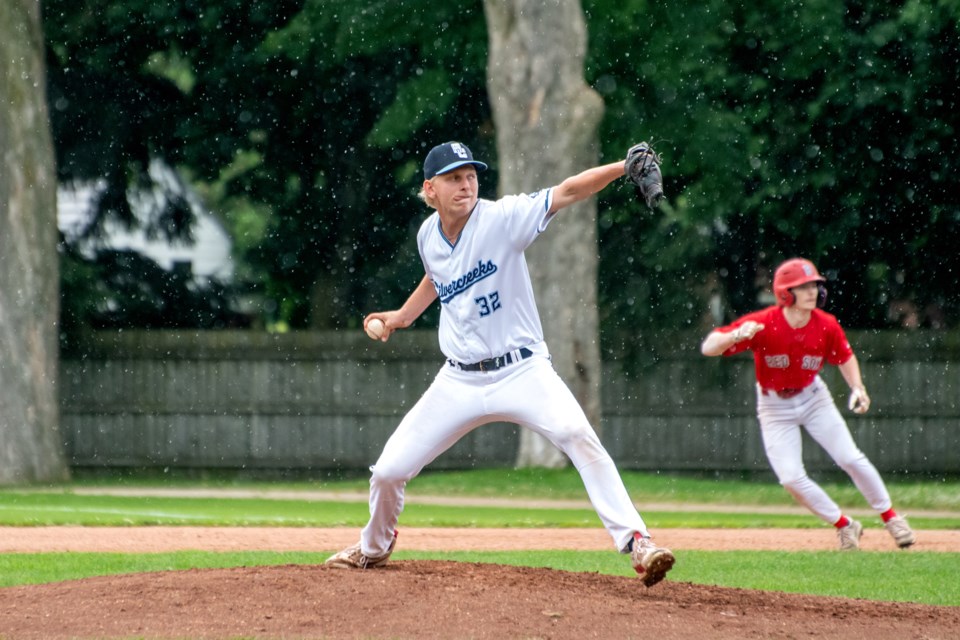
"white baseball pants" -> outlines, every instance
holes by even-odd
[[[832,525],[838,521],[842,514],[841,509],[818,484],[808,477],[802,459],[801,426],[849,476],[872,508],[881,513],[891,508],[891,500],[884,483],[875,467],[855,444],[847,425],[837,408],[825,383],[818,377],[799,394],[789,399],[780,398],[774,393],[766,394],[757,386],[757,411],[767,458],[780,483],[797,501],[823,520]]]
[[[486,423],[497,421],[516,423],[546,437],[566,455],[580,474],[591,502],[619,551],[626,552],[635,531],[647,536],[646,526],[629,497],[615,464],[601,443],[574,396],[556,372],[547,356],[536,354],[528,359],[492,372],[466,372],[445,364],[426,392],[404,418],[388,440],[372,471],[369,502],[371,518],[361,533],[361,551],[372,557],[382,556],[388,549],[403,506],[405,485],[427,465],[472,430]]]

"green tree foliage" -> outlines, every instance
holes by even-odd
[[[262,243],[247,255],[251,262],[267,273],[283,273],[285,290],[273,296],[294,301],[293,324],[333,327],[358,325],[363,313],[383,304],[384,298],[398,304],[422,276],[422,268],[410,239],[425,210],[414,197],[422,181],[421,164],[425,151],[442,139],[475,139],[478,153],[486,153],[493,144],[492,135],[479,132],[488,119],[483,68],[486,54],[481,4],[467,3],[443,8],[427,2],[372,3],[356,2],[308,2],[300,14],[264,42],[257,54],[276,68],[269,85],[282,112],[266,128],[256,151],[264,161],[238,181],[251,197],[273,203],[277,209]]]
[[[162,157],[191,173],[233,229],[247,277],[275,306],[269,312],[294,326],[356,326],[373,300],[396,298],[423,273],[409,243],[411,229],[424,211],[411,196],[419,189],[421,156],[440,139],[461,138],[476,141],[477,152],[488,156],[492,143],[485,100],[485,36],[480,2],[444,7],[422,1],[371,4],[360,0],[218,1],[76,3],[54,0],[45,7],[51,42],[51,73],[64,177],[106,176],[119,197],[134,177],[144,177],[150,157]]]
[[[932,0],[844,0],[670,3],[642,0],[586,2],[590,36],[587,79],[607,101],[602,136],[603,161],[620,158],[631,143],[647,138],[663,153],[668,202],[662,211],[647,212],[627,186],[604,192],[600,205],[602,341],[606,353],[638,361],[656,353],[659,329],[698,329],[756,307],[776,263],[795,254],[812,257],[831,279],[830,309],[850,328],[886,327],[893,301],[910,301],[929,325],[942,322],[922,311],[929,307],[953,325],[960,305],[955,289],[960,209],[950,187],[956,160],[960,49],[957,4]],[[233,230],[246,281],[275,303],[269,313],[296,326],[353,327],[371,309],[399,305],[422,273],[412,240],[425,211],[415,198],[423,154],[437,140],[467,140],[481,158],[495,153],[485,86],[486,34],[481,1],[448,5],[416,0],[374,3],[358,0],[110,2],[45,2],[45,22],[50,46],[51,100],[62,178],[106,177],[111,186],[101,208],[123,218],[122,190],[144,178],[150,157],[161,157],[187,173]],[[173,198],[170,211],[156,217],[158,233],[181,232],[188,218]],[[720,318],[710,314],[710,297],[725,301]],[[486,173],[483,195],[492,196],[497,176]]]
[[[956,293],[957,253],[948,249],[960,230],[960,207],[948,187],[957,152],[956,134],[960,52],[957,4],[944,2],[806,1],[734,3],[719,0],[692,4],[632,2],[620,14],[593,8],[591,22],[594,80],[608,101],[606,145],[631,134],[652,138],[664,152],[671,199],[667,216],[630,215],[626,206],[607,206],[605,241],[617,250],[602,252],[606,274],[616,273],[625,291],[607,289],[606,312],[620,315],[630,328],[696,326],[706,308],[705,293],[715,272],[728,301],[727,317],[756,307],[758,287],[769,287],[769,271],[784,258],[802,254],[815,260],[831,276],[831,309],[849,326],[863,328],[889,325],[889,304],[900,298],[934,311],[925,321],[937,327],[941,317],[956,319],[960,297]]]
[[[297,6],[290,2],[264,3],[259,7],[240,2],[199,4],[192,2],[164,3],[138,2],[67,2],[52,0],[43,4],[48,50],[49,99],[61,182],[101,181],[91,224],[76,240],[99,235],[110,221],[131,227],[144,223],[148,236],[190,241],[193,216],[184,194],[154,181],[148,168],[154,159],[193,170],[197,176],[216,174],[235,157],[238,122],[234,104],[219,91],[231,77],[234,85],[243,81],[241,59],[232,54],[257,45],[268,31],[285,22]],[[84,326],[153,326],[161,314],[167,326],[216,327],[230,322],[231,314],[220,304],[217,284],[208,291],[209,304],[203,306],[204,296],[190,289],[189,279],[163,276],[156,265],[107,252],[89,257],[64,240],[61,252],[66,295],[61,326],[69,330]],[[130,189],[157,191],[164,195],[145,221],[136,220],[127,196]],[[127,269],[123,276],[108,277],[110,268]],[[215,73],[217,77],[201,85],[205,73]],[[193,300],[200,304],[176,304],[169,302]],[[146,308],[157,303],[152,313]]]

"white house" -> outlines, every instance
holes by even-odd
[[[149,258],[168,271],[188,265],[195,279],[200,282],[213,279],[226,283],[233,279],[234,267],[231,255],[232,239],[215,215],[205,209],[195,196],[170,167],[155,160],[149,167],[150,175],[157,184],[163,185],[166,190],[184,194],[195,216],[192,244],[181,242],[172,244],[161,238],[149,238],[142,229],[129,230],[114,221],[105,226],[105,237],[85,241],[79,248],[82,252],[92,255],[95,249],[104,247],[121,250],[132,250]],[[94,182],[73,187],[65,186],[58,187],[58,227],[68,241],[75,241],[89,220],[89,206],[97,190],[103,188],[103,182]],[[134,216],[144,220],[152,199],[163,198],[163,191],[159,187],[153,192],[141,192],[128,194]]]

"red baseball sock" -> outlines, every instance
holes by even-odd
[[[897,514],[893,508],[892,508],[880,514],[883,522],[885,523],[894,518],[897,517]]]
[[[850,520],[846,515],[842,515],[833,525],[837,528],[842,528],[847,526],[850,524]]]

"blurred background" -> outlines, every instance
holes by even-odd
[[[105,441],[115,437],[103,424],[104,399],[133,379],[126,331],[223,331],[280,336],[302,332],[357,333],[366,312],[398,307],[423,276],[414,236],[427,211],[417,199],[423,156],[436,143],[457,138],[492,167],[481,178],[481,196],[494,198],[502,180],[488,70],[490,13],[497,0],[440,4],[423,0],[97,0],[15,0],[0,17],[11,35],[1,46],[13,69],[31,47],[43,64],[42,100],[49,118],[55,177],[59,289],[35,308],[56,314],[56,345],[40,350],[24,335],[5,340],[45,359],[60,349],[68,360],[58,400],[65,408],[66,435],[50,440],[71,455],[98,430]],[[888,376],[883,392],[909,403],[887,414],[892,425],[906,415],[945,427],[943,409],[956,410],[955,392],[942,359],[956,356],[960,209],[954,189],[960,80],[960,4],[930,0],[703,1],[688,6],[653,0],[597,0],[581,4],[586,36],[582,79],[604,106],[596,133],[596,163],[618,161],[632,144],[647,139],[662,154],[667,200],[657,211],[647,210],[624,181],[599,193],[596,210],[596,292],[582,301],[598,313],[596,339],[607,379],[657,370],[659,390],[604,389],[605,420],[632,403],[629,425],[658,405],[667,416],[727,400],[726,381],[744,395],[739,420],[750,430],[749,373],[734,375],[715,362],[673,377],[663,372],[679,351],[690,352],[708,329],[770,302],[771,271],[786,257],[810,257],[828,279],[829,307],[848,331],[883,335],[867,351],[883,363],[905,358],[897,343],[910,351],[902,372]],[[131,411],[173,426],[147,395],[164,378],[197,379],[160,366],[110,409],[137,441],[154,426],[129,427]],[[11,364],[30,359],[8,350],[1,410],[9,424],[58,424],[54,411],[36,420]],[[371,359],[327,334],[324,348],[309,348],[301,337],[269,344],[220,340],[230,352],[312,353]],[[145,348],[161,360],[179,352],[194,356],[214,347],[162,339]],[[311,405],[322,415],[333,402],[352,406],[364,384],[354,375],[349,393],[334,385],[332,399]],[[549,135],[523,162],[531,168],[563,151]],[[49,385],[49,362],[23,372],[24,391]],[[6,262],[0,288],[12,300],[32,286],[14,280]],[[379,415],[387,430],[405,403],[390,397]],[[310,390],[273,389],[270,401],[284,405]],[[89,371],[97,357],[114,363],[106,378],[96,379]],[[17,88],[15,71],[4,86],[4,104],[16,104]],[[436,326],[436,304],[416,323],[419,330]],[[517,48],[517,56],[536,52],[542,42],[532,37]],[[188,406],[185,413],[223,415],[223,398],[211,410]],[[0,319],[11,328],[14,307],[0,299]],[[528,4],[544,13],[574,2]],[[13,261],[15,252],[0,239],[1,260]],[[412,340],[414,360],[433,345]],[[42,463],[24,477],[45,477]],[[18,444],[2,460],[17,461]],[[19,21],[21,7],[37,19]]]
[[[42,7],[49,79],[48,96],[58,168],[63,283],[62,325],[65,336],[82,327],[220,327],[346,329],[358,327],[364,312],[398,306],[423,274],[413,236],[426,211],[416,198],[425,151],[440,141],[460,138],[498,170],[486,81],[487,39],[483,2],[467,0],[447,7],[424,1],[109,1],[47,0]],[[626,185],[601,193],[598,208],[600,336],[605,348],[645,350],[659,329],[705,328],[766,303],[772,268],[784,258],[801,255],[814,259],[830,280],[830,308],[848,329],[957,326],[960,206],[953,190],[960,86],[960,10],[952,3],[909,0],[703,2],[687,7],[664,1],[584,2],[588,36],[585,80],[605,101],[598,162],[616,161],[634,141],[650,140],[663,155],[668,202],[660,212],[646,212]],[[483,174],[484,196],[496,197],[496,174]],[[150,250],[150,244],[170,246],[165,254]]]

